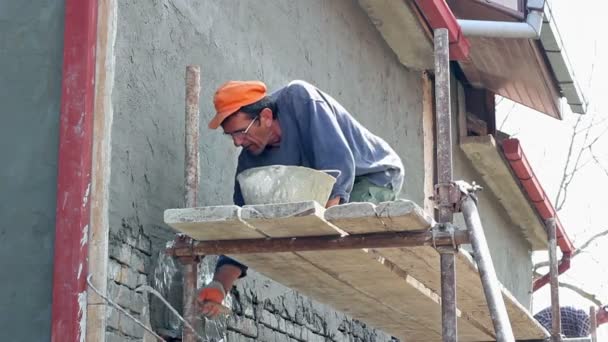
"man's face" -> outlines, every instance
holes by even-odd
[[[270,134],[270,129],[265,124],[267,119],[265,116],[261,116],[254,118],[242,112],[239,112],[228,117],[222,124],[223,129],[225,134],[231,137],[235,146],[244,148],[250,153],[254,155],[258,155],[262,153],[267,146]]]

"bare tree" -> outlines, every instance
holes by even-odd
[[[589,114],[591,120],[587,120],[585,116],[579,116],[576,121],[573,127],[568,150],[563,174],[555,200],[555,209],[559,212],[563,207],[566,202],[569,188],[579,171],[591,162],[593,162],[604,170],[608,176],[608,172],[603,166],[599,159],[593,151],[593,147],[608,131],[607,119],[596,120],[597,115],[593,114]],[[590,121],[589,123],[584,121]]]
[[[586,116],[579,116],[576,120],[572,128],[572,133],[570,137],[565,163],[558,190],[554,202],[556,211],[559,212],[563,209],[568,199],[568,191],[581,170],[587,166],[593,164],[598,167],[608,176],[608,168],[604,166],[594,149],[597,143],[608,131],[608,118],[597,119],[599,115],[595,112]],[[603,305],[596,295],[589,292],[580,286],[566,282],[560,281],[559,286],[573,291],[582,297],[598,305]],[[571,257],[572,258],[586,252],[589,246],[598,239],[608,235],[608,228],[603,228],[580,244]],[[533,266],[534,278],[542,276],[539,272],[540,268],[549,266],[549,261],[542,261]]]
[[[592,302],[598,306],[602,306],[603,304],[601,300],[599,299],[597,295],[587,291],[581,287],[564,281],[559,281],[558,283],[560,287],[566,288],[576,293],[582,297]],[[538,278],[542,276],[542,274],[535,270],[534,273],[534,278]]]

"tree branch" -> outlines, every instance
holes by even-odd
[[[502,122],[499,127],[499,130],[503,130],[502,129],[509,117],[515,107],[517,103],[513,103],[510,109],[505,116]]]
[[[590,147],[590,152],[593,159],[598,167],[608,176],[608,169],[603,165],[599,159],[595,154],[593,150]]]
[[[558,282],[560,288],[561,287],[566,288],[576,293],[582,297],[590,301],[599,306],[600,306],[604,305],[602,303],[595,294],[590,293],[575,285],[561,281]],[[541,274],[535,271],[534,272],[534,281],[542,276]]]
[[[569,173],[568,171],[572,158],[574,146],[575,141],[578,134],[577,129],[581,122],[583,117],[579,116],[573,128],[572,136],[570,138],[570,143],[568,148],[568,152],[566,158],[566,164],[564,168],[564,172],[562,176],[556,197],[554,202],[556,207],[556,211],[560,211],[565,201],[566,196],[567,188],[569,184],[568,181]]]
[[[572,258],[582,253],[584,253],[586,248],[595,240],[601,237],[608,235],[608,229],[605,229],[595,234],[588,239],[578,247],[572,255],[571,258]],[[540,276],[541,275],[537,272],[539,268],[546,267],[550,266],[549,265],[549,261],[542,261],[533,265],[533,269],[534,273]]]
[[[582,297],[592,302],[598,306],[602,306],[603,305],[596,295],[590,293],[575,285],[559,281],[559,286],[565,288],[569,289],[576,293]]]
[[[591,237],[579,247],[576,249],[572,256],[573,257],[581,253],[586,248],[595,240],[600,237],[608,235],[608,229],[607,229],[595,234]]]

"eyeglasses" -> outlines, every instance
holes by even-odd
[[[242,137],[246,135],[252,126],[254,122],[258,119],[258,116],[256,116],[249,124],[245,129],[234,131],[236,132],[225,132],[224,134],[227,136],[229,136],[234,139],[235,138]]]

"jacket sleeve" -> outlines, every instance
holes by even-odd
[[[340,173],[332,190],[330,199],[340,195],[341,203],[348,202],[355,178],[355,167],[353,154],[340,127],[335,114],[328,103],[322,97],[310,96],[309,90],[295,87],[291,91],[293,110],[301,132],[303,148],[308,155],[312,168],[319,170],[339,170]]]
[[[242,171],[243,167],[241,159],[243,159],[239,156],[236,170],[234,178],[234,184],[233,201],[234,205],[240,206],[244,206],[245,205],[241,190],[240,185],[237,179],[237,175]]]

